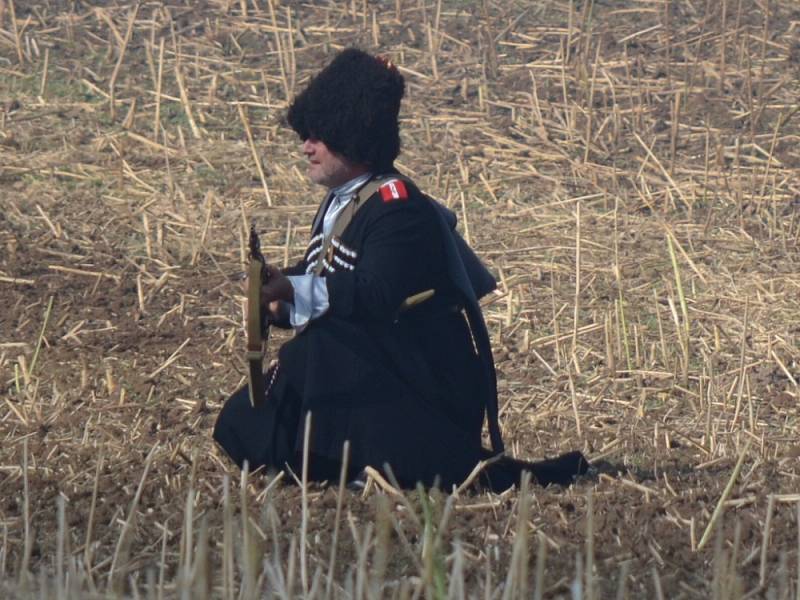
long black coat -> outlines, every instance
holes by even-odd
[[[487,408],[496,426],[496,387],[487,334],[475,297],[454,272],[453,241],[435,204],[407,182],[397,194],[375,192],[363,205],[343,233],[334,255],[325,256],[329,310],[280,348],[278,373],[267,399],[259,409],[250,408],[246,389],[238,391],[225,405],[215,429],[215,438],[239,464],[248,459],[250,466],[297,467],[302,453],[304,414],[312,413],[311,472],[315,478],[336,478],[345,440],[351,441],[351,473],[370,465],[380,469],[387,462],[402,485],[440,481],[445,486],[462,481],[486,453],[481,444],[482,424]],[[318,222],[305,258],[286,274],[304,273],[319,257]],[[405,298],[430,289],[436,290],[432,299],[406,311],[398,310]],[[492,437],[496,447],[502,443],[495,425]]]

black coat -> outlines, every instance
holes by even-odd
[[[454,237],[444,212],[410,183],[398,199],[378,192],[367,199],[343,233],[333,254],[325,257],[329,310],[280,348],[278,373],[268,398],[260,409],[250,409],[246,389],[236,393],[222,410],[214,436],[237,462],[249,460],[251,468],[262,465],[297,467],[302,450],[305,412],[312,412],[311,448],[312,478],[335,478],[345,439],[351,442],[351,473],[370,465],[380,469],[387,462],[402,485],[439,480],[446,486],[462,481],[486,453],[481,444],[482,421],[488,409],[491,436],[495,452],[503,448],[496,422],[497,406],[495,375],[486,329],[459,253],[460,238]],[[322,206],[305,259],[286,273],[305,273],[317,259]],[[399,309],[405,298],[430,289],[436,290],[432,298],[404,312]]]

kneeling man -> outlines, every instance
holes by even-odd
[[[402,486],[439,483],[446,488],[463,481],[480,460],[504,452],[498,421],[496,379],[489,338],[477,299],[495,288],[495,281],[456,232],[454,214],[427,196],[393,167],[400,150],[398,118],[405,80],[393,64],[355,49],[346,49],[309,83],[288,110],[288,122],[301,139],[311,180],[329,189],[313,222],[310,241],[302,261],[283,271],[268,265],[269,279],[262,289],[262,300],[273,324],[295,328],[296,336],[281,347],[278,362],[268,371],[266,396],[252,404],[246,387],[227,400],[215,427],[214,438],[239,466],[299,469],[302,459],[305,414],[312,412],[309,467],[312,480],[338,479],[344,442],[350,440],[349,478],[356,477],[367,465],[382,470],[387,463]],[[553,462],[526,463],[502,457],[488,471],[488,483],[496,489],[515,484],[522,469],[530,469],[539,483],[567,482],[587,465],[578,452]],[[492,450],[483,448],[480,435],[486,417]]]

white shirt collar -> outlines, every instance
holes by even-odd
[[[373,175],[369,171],[352,179],[337,187],[331,188],[330,192],[340,201],[349,201],[358,189],[371,179]]]
[[[324,213],[315,220],[312,230],[316,230],[320,223],[322,231],[325,235],[329,235],[332,230],[334,222],[338,215],[353,198],[357,190],[367,182],[373,175],[368,172],[354,178],[335,188],[330,188],[327,196],[324,202],[326,206]]]

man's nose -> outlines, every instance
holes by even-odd
[[[305,155],[309,155],[313,154],[314,150],[313,144],[310,138],[304,141],[302,146],[302,150]]]

